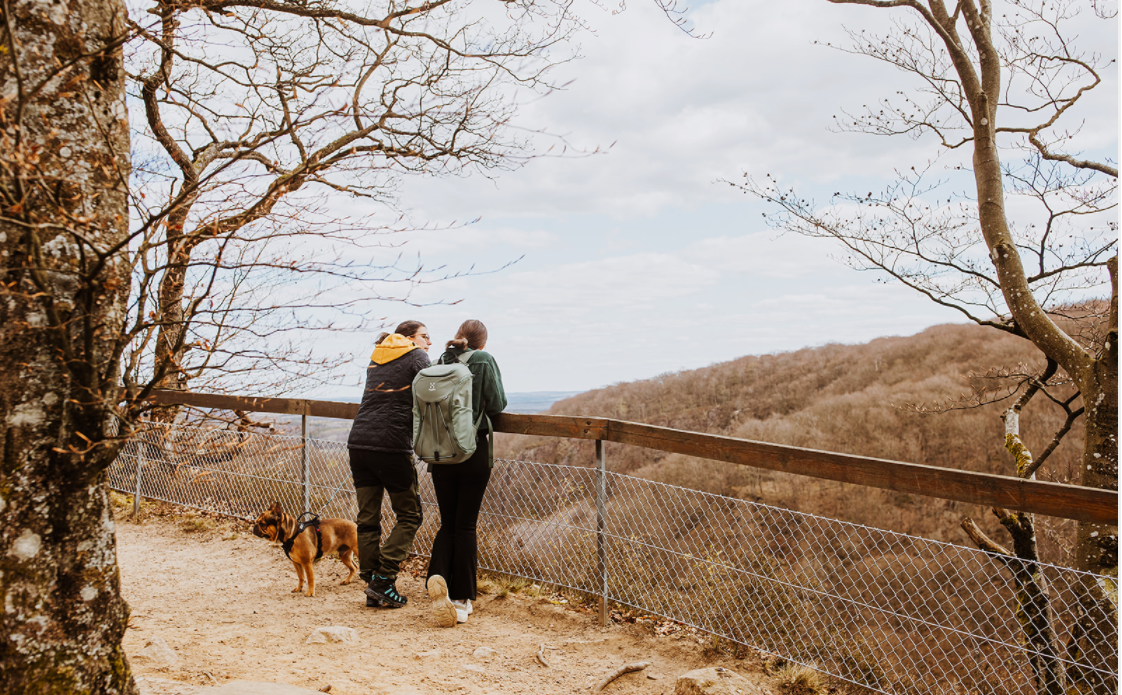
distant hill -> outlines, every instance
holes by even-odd
[[[984,382],[964,374],[1026,363],[1033,371],[1043,367],[1043,357],[1027,341],[977,325],[938,325],[913,336],[881,338],[862,345],[829,345],[770,355],[750,356],[711,366],[603,388],[558,401],[548,410],[550,414],[600,416],[795,446],[873,456],[944,467],[1011,475],[1011,460],[1003,446],[1002,404],[926,415],[905,406],[946,401]],[[1006,539],[988,511],[975,506],[892,493],[608,443],[607,462],[612,471],[943,540],[967,543],[957,523],[965,513],[975,517],[995,538]],[[592,442],[511,435],[501,435],[495,456],[582,466],[592,465]],[[1041,451],[1064,419],[1061,410],[1038,395],[1021,416],[1022,434],[1032,451]],[[1069,482],[1078,464],[1082,424],[1077,424],[1038,477]],[[1044,524],[1042,544],[1053,559],[1059,559],[1068,528],[1057,520],[1054,527]]]
[[[548,411],[552,405],[558,401],[572,397],[583,392],[575,391],[540,391],[538,392],[517,392],[507,393],[508,405],[504,412],[521,413],[538,413]]]

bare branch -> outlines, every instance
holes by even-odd
[[[998,556],[1001,558],[1012,557],[1012,553],[1007,549],[989,538],[977,525],[971,517],[965,517],[961,520],[960,525],[976,545],[982,550]]]

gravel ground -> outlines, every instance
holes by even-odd
[[[123,514],[116,525],[123,592],[133,611],[124,645],[144,695],[191,695],[193,687],[218,685],[234,680],[284,683],[340,695],[468,693],[509,694],[588,693],[601,678],[622,664],[648,660],[652,665],[644,671],[622,676],[603,691],[614,695],[673,694],[677,676],[692,669],[718,665],[736,671],[772,692],[776,685],[753,656],[741,660],[713,648],[712,640],[670,623],[616,614],[617,621],[601,629],[591,607],[575,606],[559,593],[550,595],[532,586],[513,591],[500,580],[486,582],[469,622],[447,630],[435,625],[423,587],[423,559],[409,560],[397,586],[411,600],[404,609],[365,609],[361,582],[341,586],[346,570],[336,558],[325,558],[316,565],[317,597],[291,593],[296,584],[295,570],[279,548],[250,534],[246,524],[152,507],[136,522]],[[304,644],[316,627],[346,626],[358,632],[356,644]],[[152,637],[160,637],[176,652],[177,663],[166,667],[141,653]],[[540,665],[535,655],[543,643],[549,668]],[[476,652],[483,646],[498,652],[490,656]]]

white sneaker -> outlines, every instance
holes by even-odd
[[[457,623],[466,623],[469,615],[473,612],[473,610],[470,604],[470,600],[463,600],[461,601],[453,601],[451,602],[455,609]]]
[[[447,585],[443,577],[439,575],[434,575],[428,579],[427,588],[432,604],[432,613],[441,627],[453,627],[458,620],[458,612],[453,602],[449,600]]]

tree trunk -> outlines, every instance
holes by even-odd
[[[1118,352],[1117,329],[1118,299],[1116,256],[1109,263],[1112,292],[1109,322],[1101,353],[1083,373],[1075,375],[1083,400],[1085,411],[1085,430],[1082,460],[1082,485],[1102,489],[1117,490],[1118,478]],[[1118,554],[1117,527],[1112,526],[1083,523],[1079,526],[1076,568],[1114,579],[1111,584],[1116,584]]]
[[[1082,611],[1069,648],[1069,657],[1074,663],[1070,680],[1082,686],[1077,691],[1104,695],[1113,695],[1118,692],[1118,682],[1101,674],[1102,670],[1108,673],[1112,670],[1103,666],[1118,664],[1117,560],[1118,547],[1117,526],[1081,522],[1077,529],[1076,568],[1090,573],[1096,578],[1090,579],[1081,587],[1080,600]],[[1084,449],[1082,460],[1083,485],[1103,489],[1117,490],[1117,363],[1114,363],[1114,380],[1101,381],[1097,378],[1082,380],[1080,386],[1086,410]],[[1104,368],[1100,358],[1096,373]],[[1105,351],[1108,356],[1116,350]]]
[[[1022,512],[1013,513],[1002,509],[994,509],[1000,521],[1008,530],[1013,541],[1013,555],[1006,563],[1013,575],[1016,586],[1016,618],[1022,629],[1021,641],[1030,652],[1029,661],[1033,671],[1038,693],[1042,695],[1062,695],[1064,684],[1064,670],[1055,649],[1055,635],[1051,622],[1050,602],[1046,578],[1039,565],[1035,526],[1033,515]]]
[[[967,54],[951,41],[945,42],[962,82],[970,105],[973,128],[973,167],[977,193],[980,226],[998,276],[1002,292],[1013,319],[1035,345],[1070,374],[1079,387],[1085,409],[1084,451],[1080,482],[1083,486],[1117,490],[1117,307],[1116,258],[1110,270],[1113,285],[1111,330],[1103,344],[1102,355],[1096,358],[1052,321],[1035,299],[1008,225],[1004,203],[1004,185],[999,152],[994,138],[997,106],[1001,96],[1001,63],[990,39],[988,6],[983,3],[981,13],[969,2],[960,5],[978,51],[979,74],[974,73]],[[1105,695],[1117,692],[1117,683],[1108,683],[1092,669],[1109,672],[1117,662],[1117,526],[1081,523],[1078,531],[1075,567],[1099,576],[1082,589],[1080,599],[1082,610],[1076,636],[1068,654],[1079,664],[1089,667],[1069,678],[1075,691]],[[933,13],[942,12],[941,3],[931,2]],[[944,25],[950,37],[955,22],[947,21]]]
[[[159,376],[156,385],[160,389],[186,390],[188,381],[182,368],[185,357],[185,340],[186,330],[183,297],[189,253],[185,254],[178,250],[172,250],[173,243],[168,243],[170,257],[173,253],[177,263],[169,263],[160,284],[158,296],[158,306],[160,325],[158,330],[154,363],[165,372]],[[173,412],[177,409],[161,409],[152,415],[159,422],[168,411]]]
[[[156,389],[189,391],[189,379],[184,367],[187,352],[186,341],[188,319],[184,307],[184,291],[191,252],[195,244],[184,238],[182,231],[188,208],[175,209],[169,217],[167,248],[169,261],[160,282],[158,294],[158,317],[159,323],[154,357]],[[154,409],[149,416],[150,422],[170,424],[175,422],[181,409],[178,405]]]
[[[119,398],[119,353],[129,289],[127,183],[129,172],[129,138],[120,41],[127,25],[121,0],[0,0],[0,348],[0,600],[0,693],[36,695],[137,692],[121,645],[129,609],[120,595],[113,520],[103,473],[118,451],[113,418]]]

